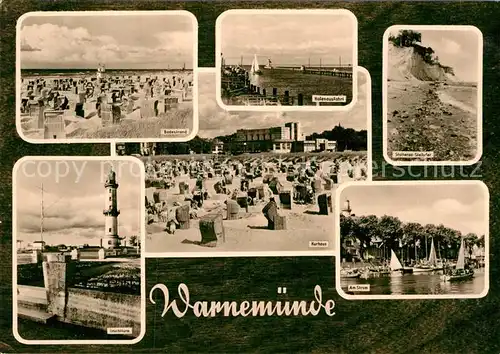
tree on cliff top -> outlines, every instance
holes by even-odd
[[[431,47],[425,47],[417,43],[421,43],[421,33],[416,31],[408,30],[400,30],[397,36],[390,35],[388,40],[398,47],[412,47],[417,53],[421,55],[425,62],[434,65],[440,65],[438,56],[434,56],[435,52]]]
[[[389,41],[390,41],[395,45],[401,47],[411,47],[421,42],[421,34],[422,33],[409,30],[401,30],[397,36],[392,36],[394,35],[389,36]]]

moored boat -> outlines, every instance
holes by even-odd
[[[405,267],[402,265],[394,251],[391,248],[391,258],[390,265],[391,275],[396,276],[402,274],[400,275],[407,274],[412,274],[413,272],[413,268],[409,267]]]
[[[387,275],[391,273],[390,269],[386,268],[388,269],[383,268],[385,269],[381,269],[379,272],[380,275]]]
[[[465,269],[465,250],[464,241],[462,238],[461,242],[458,258],[455,268],[448,271],[440,277],[444,281],[457,281],[471,279],[474,275],[474,271],[471,269]]]
[[[413,271],[414,273],[431,272],[435,270],[433,267],[425,264],[421,264],[417,266],[415,266],[413,267]]]
[[[431,251],[428,260],[412,268],[414,273],[430,272],[440,270],[444,269],[443,268],[442,262],[438,261],[434,244],[434,240],[432,240],[431,247]]]
[[[413,274],[413,268],[409,267],[403,267],[401,270],[402,274]]]
[[[345,269],[341,270],[341,278],[358,278],[362,275],[361,274],[358,270],[359,269]]]
[[[448,274],[441,276],[441,279],[445,281],[456,281],[465,280],[473,278],[475,272],[471,269],[464,269],[456,270],[457,269],[453,270]]]

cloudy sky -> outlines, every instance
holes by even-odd
[[[193,68],[193,51],[194,29],[191,16],[176,15],[70,16],[29,16],[22,22],[20,35],[21,63],[23,69],[95,68],[99,63],[104,63],[107,68],[122,69],[156,69],[181,68],[185,62],[187,69]]]
[[[445,66],[449,66],[453,68],[456,76],[460,81],[471,82],[478,82],[479,58],[483,54],[479,52],[480,38],[476,31],[457,29],[452,30],[416,30],[421,33],[421,45],[427,47],[431,47],[439,58],[440,63]],[[394,34],[397,34],[397,30]]]
[[[268,112],[228,112],[219,107],[216,101],[215,86],[215,71],[211,72],[199,72],[198,88],[199,92],[198,108],[199,112],[199,136],[205,138],[212,138],[217,136],[234,134],[237,129],[254,129],[268,127],[281,126],[288,122],[295,121],[302,123],[302,130],[306,136],[315,132],[320,133],[326,130],[330,130],[340,123],[344,127],[359,130],[367,130],[367,108],[366,100],[369,88],[366,82],[367,78],[363,72],[358,73],[358,99],[353,108],[344,112],[288,112],[284,113]]]
[[[103,212],[106,200],[106,191],[104,187],[104,182],[112,163],[117,174],[118,190],[118,207],[121,212],[118,218],[118,232],[120,236],[140,235],[140,224],[141,220],[140,209],[143,205],[140,189],[143,184],[140,177],[140,168],[137,164],[126,161],[115,162],[87,161],[68,161],[68,166],[59,165],[59,173],[57,173],[56,161],[28,161],[20,165],[17,171],[16,187],[17,219],[17,238],[24,241],[23,245],[36,240],[40,240],[40,220],[41,186],[43,182],[44,194],[44,227],[43,240],[50,245],[64,244],[69,245],[79,245],[83,244],[100,245],[100,238],[104,233],[104,217]],[[55,179],[59,175],[59,180]]]
[[[353,46],[355,38],[356,24],[354,18],[343,13],[331,14],[229,14],[221,20],[221,49],[227,64],[238,64],[242,55],[244,65],[251,65],[255,53],[264,65],[269,57],[275,65],[282,65],[291,64],[295,65],[308,64],[309,58],[312,65],[319,65],[320,59],[323,65],[332,64],[338,64],[340,56],[343,64],[353,64]]]
[[[379,216],[388,215],[397,217],[406,222],[417,222],[423,224],[439,224],[459,230],[464,234],[471,232],[481,235],[486,234],[488,229],[486,205],[488,201],[483,189],[480,185],[437,184],[439,185],[381,186],[354,186],[346,188],[341,195],[341,205],[348,199],[354,214],[358,216],[367,215],[375,215]]]

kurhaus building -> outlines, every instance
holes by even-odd
[[[336,151],[336,142],[325,139],[306,140],[302,132],[300,123],[296,122],[289,122],[283,126],[255,129],[240,129],[236,131],[237,140],[243,153],[272,152],[281,153],[300,152],[309,152],[332,151]]]

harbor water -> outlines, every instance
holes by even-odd
[[[331,76],[324,76],[312,74],[304,74],[299,71],[295,71],[283,69],[275,69],[271,70],[263,70],[263,74],[258,76],[255,85],[266,89],[270,94],[273,88],[278,88],[278,91],[282,93],[287,89],[292,97],[302,93],[309,105],[312,95],[343,95],[347,96],[347,104],[352,100],[352,80],[348,79]]]
[[[284,91],[288,91],[290,96],[295,97],[299,94],[303,95],[305,105],[313,105],[312,98],[313,95],[327,95],[329,96],[346,95],[346,102],[340,105],[344,105],[349,104],[352,99],[353,82],[351,78],[343,78],[332,76],[312,74],[305,74],[297,70],[283,69],[275,68],[277,69],[261,69],[261,75],[251,75],[251,83],[262,90],[266,89],[268,95],[271,95],[274,87],[278,90],[278,95],[284,95]],[[328,105],[339,105],[339,104],[332,103]]]

